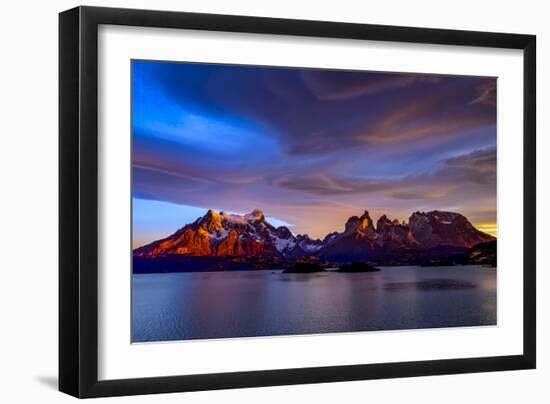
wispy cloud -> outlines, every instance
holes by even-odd
[[[496,92],[496,80],[487,78],[326,71],[144,62],[134,62],[134,96],[133,145],[133,192],[136,197],[188,206],[209,207],[235,212],[246,212],[260,207],[267,215],[294,224],[293,231],[320,236],[344,224],[347,217],[364,209],[387,214],[402,220],[415,210],[440,209],[457,209],[479,223],[494,223],[496,218],[496,106],[490,101]]]
[[[439,76],[432,75],[410,74],[380,73],[371,73],[343,71],[306,69],[300,71],[300,76],[308,88],[315,97],[320,100],[343,100],[400,88],[409,86],[419,81],[429,83],[437,83],[441,80]]]

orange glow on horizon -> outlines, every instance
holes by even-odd
[[[473,225],[479,230],[495,237],[497,237],[497,224],[493,222],[487,222],[483,223],[477,223]]]

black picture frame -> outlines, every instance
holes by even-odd
[[[79,398],[283,385],[495,371],[536,368],[536,173],[535,151],[536,91],[536,37],[532,35],[463,31],[301,20],[109,8],[77,7],[59,14],[59,277],[59,390]],[[99,24],[187,29],[381,41],[518,49],[523,50],[524,67],[523,126],[524,153],[523,157],[524,249],[523,286],[523,355],[472,358],[290,369],[98,381],[98,153],[98,28]]]

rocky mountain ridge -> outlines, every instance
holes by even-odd
[[[383,214],[377,221],[375,225],[367,210],[360,216],[352,216],[346,222],[344,231],[330,233],[323,240],[313,239],[306,235],[295,235],[285,226],[275,227],[267,221],[263,212],[257,209],[244,216],[210,210],[194,222],[184,226],[168,237],[154,242],[134,250],[133,255],[140,258],[153,258],[173,255],[195,257],[271,257],[279,259],[292,259],[307,257],[338,262],[346,262],[356,260],[368,260],[406,264],[415,257],[457,253],[464,253],[477,244],[495,241],[494,237],[478,230],[460,213],[437,211],[412,213],[407,223],[392,220]]]

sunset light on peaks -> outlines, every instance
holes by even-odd
[[[497,205],[496,78],[480,77],[376,72],[133,60],[132,65],[132,220],[133,342],[165,341],[453,327],[492,326],[496,325]]]
[[[368,209],[376,219],[384,214],[400,221],[408,221],[411,212],[439,210],[460,212],[481,229],[493,235],[496,231],[496,82],[494,78],[267,67],[142,61],[134,60],[132,66],[133,199],[134,245],[154,240],[201,216],[209,209],[245,214],[259,207],[276,223],[291,223],[291,232],[321,238],[342,226],[348,218]],[[167,219],[153,220],[157,216]]]

